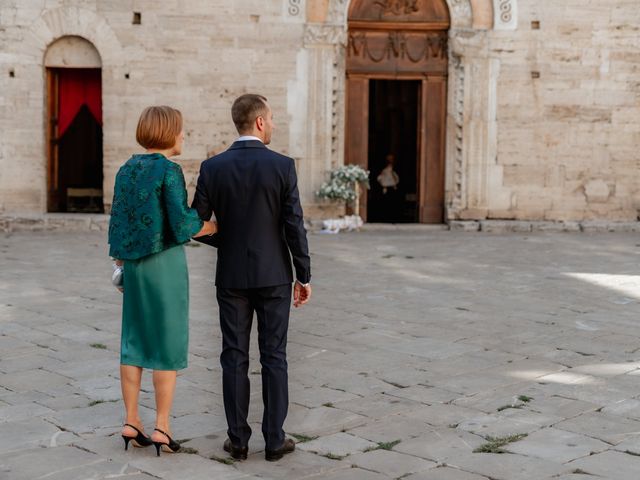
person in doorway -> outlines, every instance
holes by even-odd
[[[213,222],[201,220],[196,211],[188,207],[184,177],[180,166],[168,159],[181,154],[184,138],[182,116],[179,111],[167,106],[153,106],[145,109],[140,117],[136,134],[137,142],[146,149],[146,153],[133,155],[120,169],[116,177],[109,229],[110,256],[124,267],[120,373],[122,392],[126,410],[126,421],[121,433],[127,449],[130,442],[139,447],[155,444],[158,457],[161,451],[176,452],[181,446],[171,438],[169,417],[176,384],[177,370],[187,368],[188,332],[188,272],[183,244],[193,237],[216,234],[218,226]],[[145,434],[138,412],[138,401],[143,367],[152,369],[157,412],[155,429],[150,438]]]
[[[394,171],[395,157],[393,154],[387,154],[385,158],[386,162],[386,165],[377,178],[378,183],[380,184],[383,190],[383,194],[387,194],[388,190],[391,189],[396,190],[400,180],[398,174]]]
[[[197,240],[218,248],[216,283],[223,343],[221,357],[224,405],[228,426],[228,436],[223,447],[234,459],[246,459],[251,429],[247,421],[250,393],[248,372],[250,335],[254,311],[257,315],[264,409],[262,431],[266,444],[265,459],[273,462],[295,449],[294,440],[285,437],[283,425],[288,409],[288,380],[286,350],[293,280],[292,258],[297,280],[293,288],[293,302],[296,307],[306,304],[311,297],[309,252],[300,201],[294,160],[267,149],[274,128],[272,111],[265,97],[247,93],[236,99],[231,109],[232,119],[240,136],[228,150],[202,163],[193,204],[202,218],[210,218],[213,211],[221,229],[219,234]]]
[[[398,186],[400,181],[399,176],[394,169],[395,163],[395,155],[390,153],[385,156],[386,165],[377,178],[378,183],[382,189],[382,193],[380,202],[381,206],[381,213],[380,217],[386,222],[391,223],[400,216],[400,206]]]

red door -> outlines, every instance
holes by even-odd
[[[49,117],[49,179],[48,212],[72,212],[103,213],[102,193],[103,173],[101,69],[76,69],[48,69]]]

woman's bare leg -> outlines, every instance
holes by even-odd
[[[142,367],[127,365],[121,365],[120,368],[122,394],[126,411],[126,416],[125,423],[133,425],[144,432],[141,420],[139,416],[138,402],[142,375]],[[134,437],[138,434],[133,428],[124,426],[122,432],[123,435]]]
[[[155,391],[157,415],[156,420],[156,427],[170,435],[171,435],[169,418],[174,395],[177,377],[177,371],[165,371],[157,370],[153,372],[153,382]],[[168,442],[167,438],[156,430],[152,435],[152,439],[157,442]]]

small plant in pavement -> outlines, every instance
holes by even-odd
[[[503,437],[494,437],[490,436],[486,437],[487,442],[473,450],[473,453],[498,453],[496,454],[508,453],[501,447],[503,447],[510,443],[516,442],[526,437],[528,434],[516,434]]]

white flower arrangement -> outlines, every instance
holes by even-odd
[[[331,171],[329,180],[322,185],[317,193],[317,197],[333,200],[339,200],[352,203],[358,198],[358,194],[357,189],[359,184],[368,189],[370,188],[369,178],[370,172],[357,165],[344,165]]]

